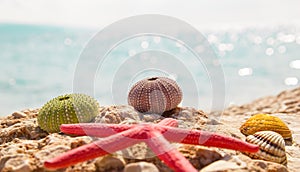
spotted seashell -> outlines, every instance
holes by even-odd
[[[255,133],[259,131],[273,131],[278,133],[281,134],[284,139],[292,139],[292,134],[289,128],[288,127],[280,118],[266,114],[256,114],[248,119],[240,128],[241,133],[242,133],[247,136]]]
[[[156,113],[160,114],[166,111],[176,108],[182,99],[182,92],[180,88],[175,81],[166,77],[154,77],[150,78],[147,78],[137,82],[135,85],[133,85],[128,95],[128,101],[129,105],[133,106],[137,111],[144,113],[144,112],[149,113]]]
[[[49,101],[39,110],[37,120],[40,127],[44,130],[50,133],[61,131],[59,128],[61,124],[77,123],[81,122],[81,123],[90,121],[98,114],[99,110],[99,105],[97,101],[93,98],[87,95],[83,94],[77,94],[68,94],[57,97]]]
[[[283,137],[279,134],[275,132],[271,131],[260,131],[246,137],[246,142],[247,142],[258,145],[261,149],[256,153],[243,153],[254,159],[258,159],[275,162],[280,164],[287,165],[287,159],[285,149],[285,143]]]

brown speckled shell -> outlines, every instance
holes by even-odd
[[[279,133],[285,139],[290,139],[292,138],[292,134],[289,128],[288,127],[280,118],[266,114],[256,114],[248,119],[240,128],[241,133],[242,133],[247,136],[255,133],[259,131],[273,131]]]
[[[133,85],[128,95],[128,103],[140,112],[145,113],[143,112],[150,113],[156,113],[160,114],[166,111],[176,108],[179,103],[181,102],[182,98],[182,92],[180,88],[175,81],[166,77],[154,77],[145,79],[139,81],[134,85]]]
[[[258,145],[261,149],[256,153],[243,153],[254,159],[258,159],[275,162],[280,164],[287,165],[287,159],[285,149],[285,143],[283,137],[279,134],[275,132],[271,131],[259,131],[261,132],[256,132],[255,134],[247,136],[246,139],[247,142]]]

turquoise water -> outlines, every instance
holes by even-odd
[[[73,81],[77,63],[85,46],[97,31],[93,30],[47,26],[7,24],[0,24],[0,107],[0,116],[6,115],[16,110],[41,107],[48,100],[61,94],[73,92]],[[226,98],[225,105],[234,104],[241,104],[266,95],[275,94],[285,89],[299,87],[300,83],[300,28],[293,26],[279,26],[271,28],[248,28],[241,30],[233,30],[218,32],[207,31],[203,33],[217,54],[224,71],[226,86]],[[102,69],[95,77],[95,96],[101,104],[110,104],[111,91],[109,86],[111,79],[120,66],[122,58],[133,55],[139,51],[145,51],[155,49],[169,51],[176,57],[184,56],[185,64],[199,80],[198,85],[200,108],[209,110],[212,90],[209,80],[204,68],[191,63],[192,54],[177,43],[170,40],[145,37],[135,38],[124,43],[114,49],[108,56]],[[193,93],[188,93],[188,90],[184,90],[186,100],[191,98]]]

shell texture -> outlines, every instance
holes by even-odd
[[[38,125],[44,130],[50,133],[61,131],[59,128],[61,124],[77,123],[82,122],[88,122],[92,120],[98,113],[99,109],[99,105],[97,101],[93,98],[87,95],[83,94],[79,94],[73,93],[75,94],[68,94],[57,97],[47,102],[40,110],[37,117]]]
[[[182,92],[180,88],[177,83],[173,80],[166,77],[154,77],[148,78],[138,81],[135,85],[133,85],[128,95],[128,101],[129,105],[133,106],[137,111],[144,113],[156,113],[160,114],[166,111],[172,110],[178,106],[182,99]]]
[[[241,133],[242,133],[247,136],[255,133],[259,131],[273,131],[279,133],[285,139],[292,139],[292,134],[290,130],[286,124],[279,118],[275,116],[273,116],[266,114],[256,114],[248,119],[240,128]]]
[[[279,134],[275,132],[271,131],[259,131],[261,132],[256,132],[255,134],[247,136],[246,138],[246,142],[247,142],[258,145],[261,149],[256,153],[243,153],[254,159],[258,159],[275,162],[280,164],[287,165],[287,159],[285,149],[285,143],[283,137]]]

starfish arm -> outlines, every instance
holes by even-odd
[[[164,128],[168,128],[166,133],[165,131],[164,136],[165,138],[172,142],[178,142],[188,144],[200,145],[207,146],[223,148],[235,150],[245,152],[251,152],[256,153],[259,149],[258,145],[251,144],[236,138],[227,136],[224,136],[220,134],[203,131],[197,130],[192,130],[177,128],[168,127],[164,127]]]
[[[117,124],[111,124],[91,123],[80,123],[78,124],[62,124],[60,127],[60,131],[67,134],[72,134],[80,136],[89,135],[87,136],[100,137],[106,137],[117,133],[120,132],[133,128],[135,125],[131,125],[121,124],[123,125]]]
[[[154,131],[150,131],[151,138],[145,141],[146,143],[158,157],[160,159],[167,165],[172,169],[177,172],[195,172],[197,171],[183,155],[166,140],[161,133]]]
[[[178,121],[176,119],[168,118],[164,118],[163,120],[158,123],[158,125],[167,126],[174,127],[178,127]]]
[[[106,137],[132,128],[139,124],[135,124],[131,125],[125,124],[110,124],[92,123],[82,123],[78,124],[62,124],[60,127],[60,131],[67,134],[72,134],[80,136],[89,135],[87,136],[98,137]],[[177,120],[169,118],[166,118],[161,121],[157,124],[164,126],[171,126],[176,127],[179,125],[178,124]]]
[[[78,147],[60,155],[52,159],[48,160],[44,162],[44,166],[48,169],[55,169],[64,168],[77,163],[81,162],[101,156],[120,150],[135,144],[141,141],[142,140],[135,139],[131,139],[136,137],[139,135],[139,131],[134,128],[133,128],[117,134],[110,136],[89,144]]]

